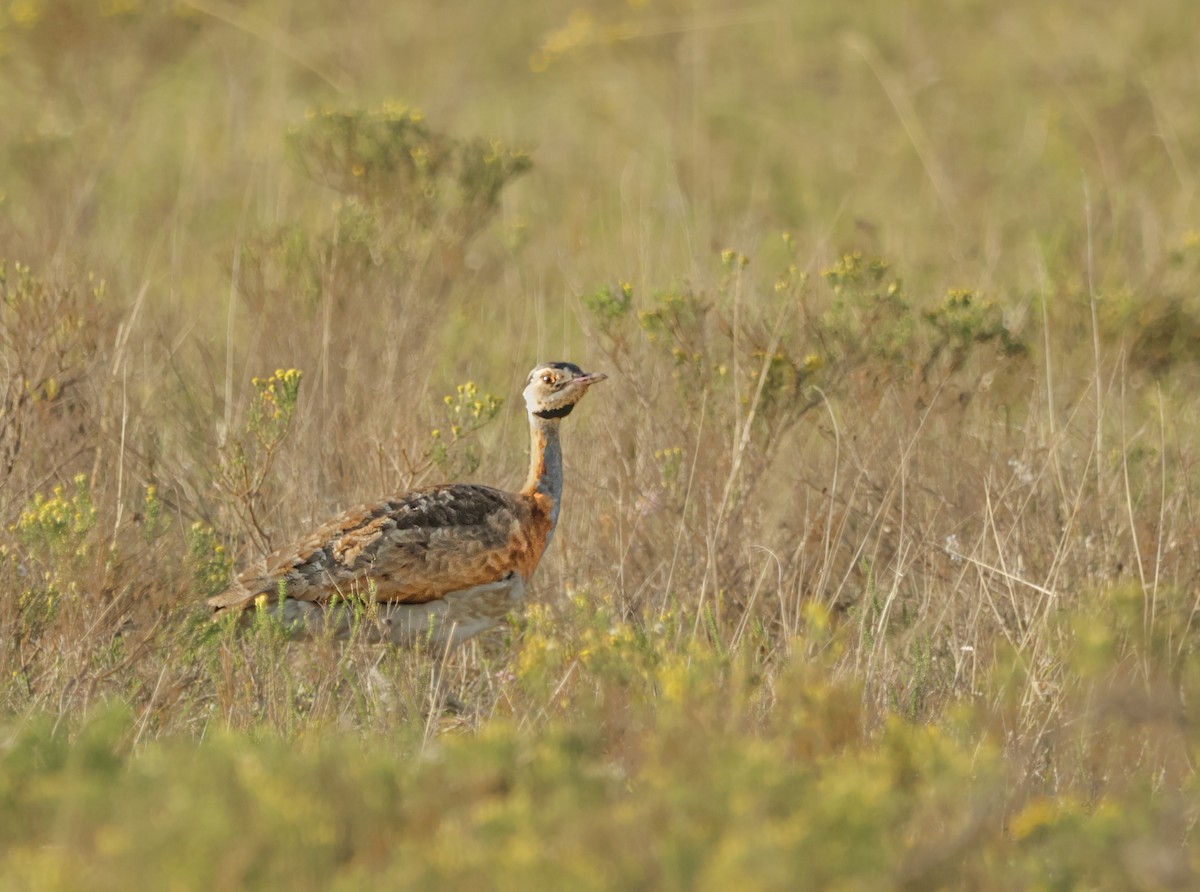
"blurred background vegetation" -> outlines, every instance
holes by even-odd
[[[1200,368],[1200,80],[1191,3],[865,2],[598,0],[584,4],[257,0],[0,0],[0,836],[5,889],[530,886],[701,888],[1191,888],[1196,881],[1199,654],[1193,645],[1200,573],[1194,475]],[[564,520],[523,615],[447,657],[333,642],[294,643],[266,623],[239,637],[209,628],[201,603],[240,566],[339,509],[392,491],[454,478],[517,485],[528,445],[517,391],[531,365],[564,358],[611,375],[568,424]],[[458,717],[431,708],[442,687],[473,707]]]

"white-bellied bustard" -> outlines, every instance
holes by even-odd
[[[245,612],[258,605],[279,617],[293,633],[344,634],[363,616],[362,605],[374,600],[359,627],[364,635],[403,644],[423,639],[439,647],[461,642],[499,623],[518,604],[551,539],[558,519],[563,482],[559,425],[592,385],[606,378],[604,374],[588,374],[572,363],[552,361],[531,371],[524,392],[531,433],[531,465],[525,486],[516,493],[476,484],[448,484],[409,492],[343,512],[297,542],[244,571],[226,591],[208,601],[218,616]]]

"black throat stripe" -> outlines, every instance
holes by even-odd
[[[549,409],[532,413],[536,416],[543,419],[555,419],[564,417],[570,414],[574,407],[574,404],[569,404],[556,409]]]

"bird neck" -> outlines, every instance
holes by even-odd
[[[530,413],[531,455],[529,474],[522,492],[530,496],[540,494],[551,499],[551,524],[556,523],[558,515],[563,483],[562,455],[559,437],[559,420],[555,418],[542,418]]]

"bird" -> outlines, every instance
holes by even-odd
[[[244,570],[224,592],[207,600],[217,622],[233,614],[243,623],[263,611],[277,617],[294,637],[325,635],[343,639],[353,633],[407,647],[422,642],[433,648],[450,648],[502,622],[519,604],[555,532],[562,500],[563,468],[559,426],[593,385],[608,378],[604,373],[586,373],[574,363],[559,361],[540,364],[530,372],[523,393],[530,429],[530,466],[525,484],[518,493],[473,483],[450,483],[401,493],[342,512],[297,541]]]

